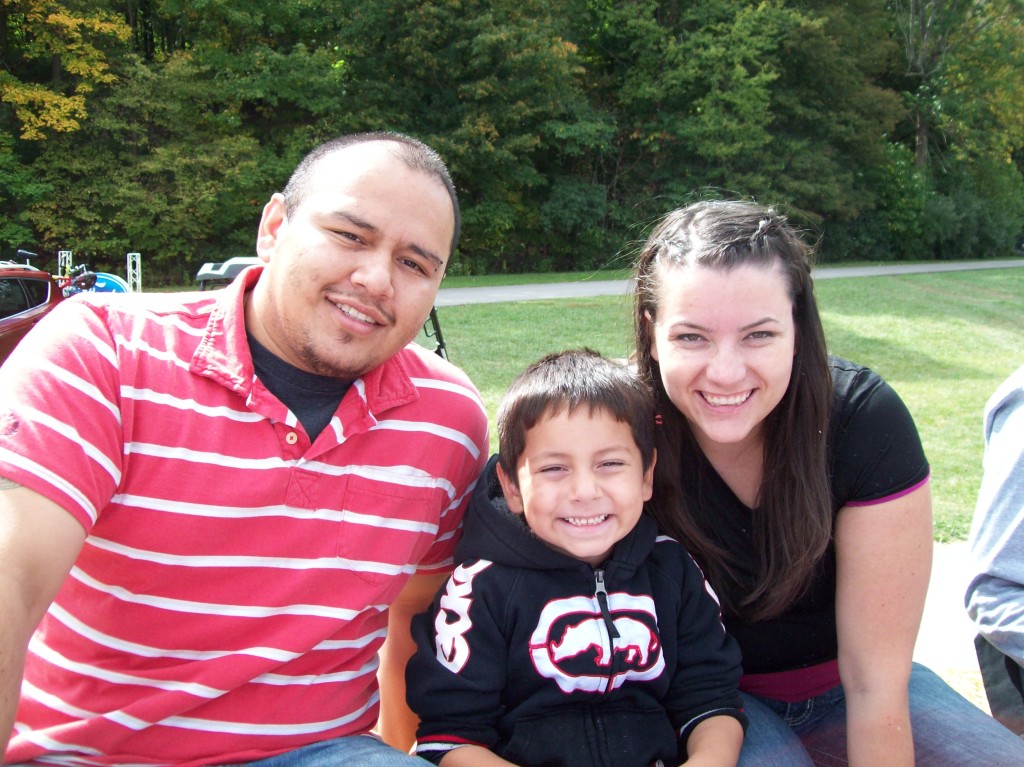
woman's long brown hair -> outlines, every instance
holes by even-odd
[[[782,216],[771,209],[744,202],[714,201],[696,203],[668,213],[651,233],[638,258],[635,269],[634,315],[637,368],[655,393],[662,424],[656,439],[659,458],[655,469],[655,499],[652,510],[662,528],[689,547],[721,599],[726,612],[754,621],[779,616],[806,591],[815,567],[831,541],[833,519],[826,450],[832,388],[824,335],[811,280],[810,248]],[[726,271],[745,264],[768,268],[779,264],[788,281],[796,333],[796,347],[791,381],[781,401],[764,421],[763,473],[753,516],[753,538],[761,564],[753,590],[741,583],[735,557],[710,535],[708,521],[717,511],[701,503],[698,508],[686,508],[681,490],[684,465],[698,459],[700,449],[687,421],[667,396],[658,362],[651,357],[652,327],[658,316],[662,281],[671,279],[676,270],[699,266]],[[699,498],[699,488],[689,488]]]

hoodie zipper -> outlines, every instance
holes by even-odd
[[[595,592],[602,616],[610,638],[619,638],[619,634],[614,624],[610,611],[608,601],[608,593],[605,586],[603,569],[597,569],[594,571],[595,581]]]
[[[612,681],[616,672],[617,659],[614,640],[621,637],[614,623],[609,607],[609,598],[604,579],[604,570],[599,568],[594,570],[595,584],[595,594],[602,616],[604,625],[608,635],[609,661],[606,686],[603,692],[607,694],[613,690]]]

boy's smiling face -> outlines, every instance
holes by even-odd
[[[580,407],[570,415],[566,409],[546,416],[527,432],[525,446],[517,467],[518,487],[498,464],[498,474],[510,511],[523,515],[531,530],[553,549],[595,566],[600,565],[610,554],[615,544],[630,532],[639,520],[644,504],[652,495],[654,461],[645,472],[629,423],[617,420],[605,411]]]

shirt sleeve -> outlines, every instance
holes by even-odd
[[[977,625],[979,631],[991,644],[1020,663],[1024,663],[1024,366],[997,392],[987,406],[984,421],[986,446],[984,455],[983,474],[969,542],[975,575],[968,588],[965,601],[968,613]]]
[[[852,505],[870,505],[884,502],[911,491],[925,482],[929,475],[929,467],[915,423],[907,407],[895,391],[880,377],[868,369],[848,363],[833,363],[834,379],[834,408],[829,435],[833,498],[836,508]]]
[[[441,512],[434,542],[419,560],[417,566],[417,574],[433,574],[451,571],[454,563],[454,551],[462,530],[462,520],[472,498],[474,488],[487,460],[489,439],[487,414],[478,392],[464,373],[445,362],[441,373],[445,378],[432,381],[434,385],[425,389],[424,397],[429,396],[429,405],[424,406],[436,423],[436,429],[451,436],[448,447],[443,453],[446,468],[440,473],[447,484],[451,501]],[[442,453],[435,450],[432,461],[442,460]]]
[[[739,646],[726,631],[722,622],[720,606],[714,593],[697,565],[681,546],[673,541],[660,543],[659,547],[670,547],[683,562],[683,576],[680,591],[682,596],[676,620],[678,659],[666,702],[669,713],[679,737],[680,753],[686,753],[686,743],[693,730],[699,723],[712,716],[727,715],[738,719],[745,730],[747,723],[738,689],[741,667]]]
[[[406,669],[408,704],[420,719],[417,735],[417,755],[437,763],[450,750],[469,743],[491,749],[498,739],[497,725],[502,711],[502,694],[507,685],[507,641],[501,631],[500,608],[489,597],[503,590],[485,586],[491,562],[472,559],[456,568],[428,611],[413,618],[412,632],[417,648]]]
[[[63,302],[40,322],[19,345],[0,370],[0,475],[42,494],[70,512],[88,532],[120,482],[123,448],[120,406],[120,382],[115,345],[104,319],[104,308],[79,297]]]

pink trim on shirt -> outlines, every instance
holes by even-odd
[[[852,507],[859,507],[876,505],[898,499],[911,493],[928,483],[930,479],[930,471],[927,476],[919,482],[908,488],[894,494],[875,499],[856,501],[849,501],[844,505]]]
[[[784,671],[759,674],[744,674],[741,678],[739,686],[741,690],[747,693],[785,702],[796,702],[803,701],[821,694],[839,685],[840,681],[837,659],[811,666]]]

